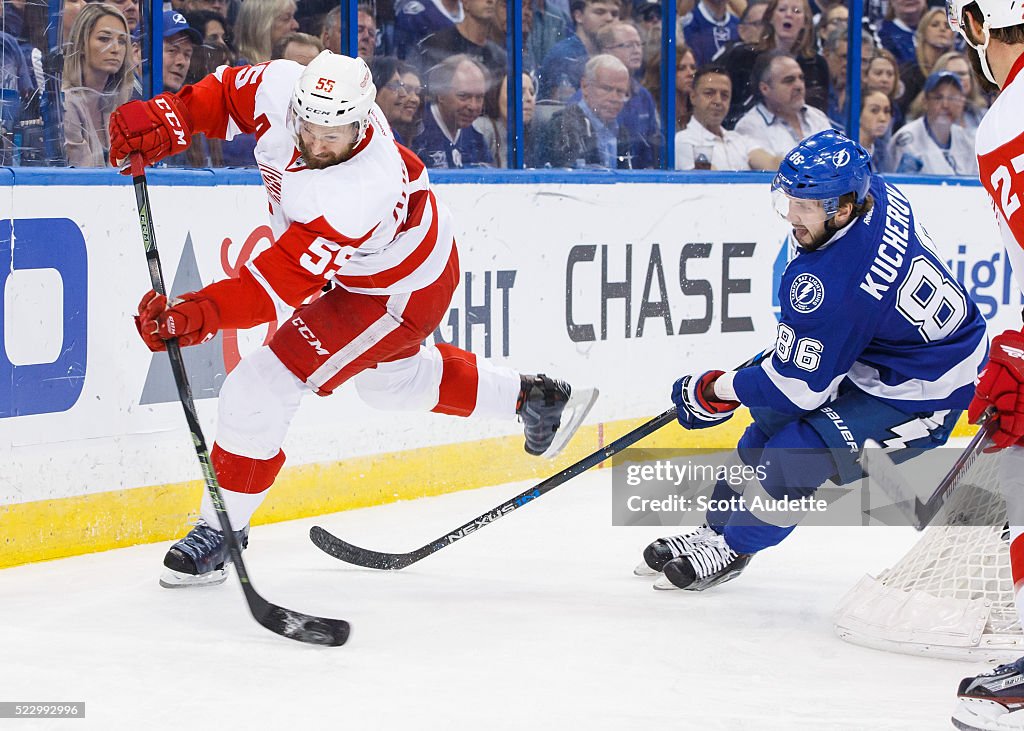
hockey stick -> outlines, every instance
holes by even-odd
[[[254,619],[272,632],[305,643],[332,646],[342,646],[350,635],[350,624],[344,620],[319,617],[297,612],[268,602],[252,586],[235,536],[232,530],[215,473],[211,466],[208,449],[202,432],[177,339],[166,340],[167,350],[179,396],[202,472],[243,591]],[[152,220],[144,162],[138,153],[131,155],[130,169],[136,196],[140,225],[153,289],[160,294],[167,295]]]
[[[928,526],[961,483],[976,460],[992,443],[992,435],[998,427],[998,420],[993,409],[989,409],[983,417],[978,431],[928,499],[923,502],[890,457],[877,443],[867,442],[861,460],[862,468],[872,480],[878,483],[893,501],[895,505],[919,532]]]
[[[609,444],[545,480],[429,543],[409,553],[385,553],[359,547],[338,538],[319,526],[313,526],[310,530],[310,538],[317,547],[330,555],[343,561],[363,567],[388,570],[398,570],[413,564],[538,498],[574,477],[593,467],[675,420],[677,410],[673,407]]]

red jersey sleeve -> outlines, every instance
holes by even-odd
[[[183,87],[176,96],[187,106],[193,116],[193,132],[201,132],[212,138],[225,139],[229,130],[229,122],[233,122],[242,133],[255,134],[258,139],[269,125],[265,118],[256,119],[256,94],[264,80],[264,74],[272,61],[251,66],[222,67],[195,84]]]

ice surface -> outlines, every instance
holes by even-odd
[[[254,584],[267,599],[291,608],[351,620],[353,638],[341,648],[308,647],[269,633],[251,619],[234,576],[219,587],[169,591],[156,585],[166,543],[0,570],[0,701],[86,701],[88,714],[82,721],[0,721],[0,728],[181,729],[676,729],[947,729],[957,681],[984,666],[889,654],[845,644],[832,633],[830,615],[839,598],[865,572],[878,572],[900,557],[918,536],[909,528],[800,528],[783,544],[756,557],[741,578],[702,594],[652,591],[650,581],[630,574],[647,542],[677,530],[611,527],[610,470],[585,474],[475,534],[400,572],[386,573],[349,566],[319,552],[305,536],[314,523],[354,543],[379,550],[411,550],[526,488],[526,482],[255,528],[245,555]]]

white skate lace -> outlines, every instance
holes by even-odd
[[[666,537],[662,539],[672,552],[673,558],[688,554],[702,544],[721,537],[707,525],[703,525],[690,533],[679,535]]]
[[[705,578],[723,569],[736,559],[737,555],[726,543],[724,537],[708,528],[697,535],[678,536],[687,544],[681,555],[687,556],[696,573],[698,578]]]

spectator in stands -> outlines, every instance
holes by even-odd
[[[416,124],[422,122],[419,118],[422,92],[420,79],[411,65],[394,57],[383,56],[376,57],[370,66],[374,84],[377,90],[376,102],[381,109],[392,128],[396,141],[410,148],[417,133]]]
[[[495,14],[495,0],[463,0],[463,17],[461,21],[428,36],[420,41],[414,61],[422,73],[426,73],[449,56],[463,54],[475,59],[488,70],[490,79],[495,80],[503,75],[507,67],[506,53],[503,47],[490,40],[490,36]]]
[[[892,120],[892,101],[883,91],[867,91],[861,96],[860,131],[859,142],[867,151],[870,155],[876,172],[883,173],[891,172],[891,166],[888,157],[888,145],[890,138],[890,128]]]
[[[102,0],[112,5],[122,12],[128,25],[130,35],[138,29],[140,20],[140,13],[139,0]]]
[[[521,2],[521,17],[523,44],[522,49],[522,71],[533,75],[537,70],[537,60],[533,53],[530,38],[532,32],[533,14],[533,8],[529,1]],[[494,18],[491,27],[490,40],[501,48],[505,48],[508,31],[507,14],[507,0],[495,0]]]
[[[640,35],[633,24],[625,22],[616,22],[602,28],[596,36],[599,53],[610,54],[623,62],[630,74],[630,96],[618,118],[618,123],[627,129],[632,144],[631,155],[634,169],[657,168],[659,164],[662,145],[662,132],[656,104],[650,92],[640,84],[638,77],[643,65],[643,46]]]
[[[466,55],[460,54],[447,58],[431,70],[428,81],[431,99],[424,112],[423,118],[424,128],[414,145],[414,150],[428,168],[459,168],[475,166],[492,166],[494,162],[482,136],[471,126],[483,110],[483,101],[488,85],[487,71],[480,63]]]
[[[757,43],[761,37],[764,25],[763,19],[767,6],[768,0],[751,0],[748,4],[741,17],[737,28],[740,43],[751,45]]]
[[[843,4],[834,4],[822,13],[820,20],[817,26],[817,37],[818,47],[823,55],[829,35],[838,29],[846,30],[848,26],[849,10],[847,6]]]
[[[937,175],[959,175],[978,176],[977,159],[974,152],[974,137],[954,122],[963,115],[965,103],[964,89],[959,78],[952,71],[934,72],[928,78],[924,86],[925,112],[923,116],[908,123],[893,136],[889,157],[893,162],[895,172]]]
[[[697,69],[693,54],[685,45],[680,43],[676,45],[676,67],[675,80],[676,102],[675,106],[676,114],[676,123],[672,130],[676,131],[685,128],[691,114],[690,92],[692,88],[693,79]],[[660,105],[661,93],[661,56],[659,51],[645,67],[643,86],[650,92],[656,103]]]
[[[727,0],[699,0],[694,11],[690,14],[688,22],[685,22],[683,28],[685,43],[693,51],[698,66],[703,66],[709,63],[724,51],[726,47],[739,40],[739,18],[731,12]]]
[[[226,19],[213,11],[200,10],[183,13],[190,26],[197,30],[203,38],[203,45],[219,47],[230,49],[232,40]]]
[[[256,64],[271,60],[271,52],[274,44],[283,36],[300,29],[295,19],[296,3],[292,0],[245,0],[240,7],[234,30],[239,63]]]
[[[644,43],[644,59],[651,59],[656,53],[660,54],[662,39],[662,6],[660,0],[632,0],[632,12],[629,18],[636,26]],[[624,7],[629,8],[628,0],[624,0]],[[620,19],[624,14],[620,12]]]
[[[844,23],[832,28],[825,41],[822,54],[828,65],[830,76],[829,102],[827,112],[833,124],[837,129],[845,131],[847,123],[847,99],[846,94],[848,67],[848,28]],[[861,61],[859,65],[862,69],[871,57],[874,49],[873,41],[869,32],[862,30]]]
[[[953,73],[960,79],[965,95],[965,111],[962,117],[955,121],[973,135],[976,131],[989,105],[987,100],[981,92],[980,87],[975,81],[969,61],[963,53],[956,51],[951,51],[939,57],[933,68],[933,72],[948,71]],[[911,106],[913,112],[918,103],[916,99]],[[921,116],[919,111],[914,116]],[[921,102],[923,110],[923,98]]]
[[[509,167],[509,162],[507,154],[508,117],[507,92],[507,75],[498,84],[492,85],[485,96],[484,113],[474,121],[473,126],[482,135],[497,166],[502,168]],[[535,89],[532,77],[524,72],[522,76],[522,105],[521,112],[523,123],[524,140],[523,145],[524,153],[532,148],[531,124],[535,109]],[[524,154],[525,167],[532,167],[531,155]]]
[[[935,63],[940,56],[952,50],[954,45],[954,37],[948,23],[944,9],[933,8],[926,11],[922,16],[914,35],[915,39],[914,58],[900,68],[900,77],[905,90],[900,102],[905,116],[909,111],[909,107],[921,92],[926,78],[935,70]]]
[[[831,128],[828,118],[822,111],[806,104],[804,77],[801,67],[793,57],[778,50],[758,57],[753,74],[757,84],[759,102],[739,120],[735,130],[754,139],[760,147],[777,156],[783,156],[807,136]]]
[[[129,52],[129,36],[127,22],[120,11],[108,4],[94,3],[80,9],[70,31],[68,49],[65,55],[62,82],[64,105],[64,141],[68,164],[77,167],[106,167],[109,148],[108,122],[111,112],[129,99],[132,87]]]
[[[580,99],[554,114],[549,123],[538,132],[538,163],[560,168],[600,167],[605,168],[631,168],[630,140],[627,131],[616,121],[630,95],[629,72],[620,60],[607,54],[599,54],[590,59],[585,65],[581,83]]]
[[[399,6],[396,13],[394,35],[396,55],[402,60],[410,55],[415,55],[419,43],[428,36],[445,29],[463,20],[464,14],[461,0],[411,0]]]
[[[567,37],[568,33],[568,24],[561,14],[549,10],[547,0],[533,0],[532,7],[531,29],[528,37],[525,42],[533,59],[538,63],[544,60],[555,44]],[[525,6],[529,6],[532,0],[521,0]]]
[[[883,48],[875,48],[872,52],[871,57],[862,65],[862,95],[870,91],[881,91],[887,95],[892,102],[892,113],[893,117],[891,128],[898,129],[904,123],[904,117],[897,101],[905,91],[899,78],[897,65],[895,59],[890,52]]]
[[[341,53],[341,13],[340,6],[335,6],[325,15],[321,32],[321,41],[326,50],[330,50],[335,53]]]
[[[165,11],[163,15],[163,91],[178,92],[185,84],[195,47],[203,43],[202,37],[198,31],[190,26],[182,14],[175,11]]]
[[[315,36],[300,32],[288,33],[278,40],[272,50],[272,60],[281,58],[290,60],[306,65],[320,53],[324,50],[321,41]]]
[[[777,168],[781,160],[758,146],[755,141],[738,132],[723,129],[722,124],[730,106],[731,80],[726,70],[719,66],[709,65],[700,68],[694,78],[692,96],[693,115],[687,127],[675,135],[675,166],[677,170],[692,170],[700,163],[701,169],[732,170],[772,170]]]
[[[729,70],[733,85],[733,99],[727,123],[734,122],[755,103],[757,91],[753,71],[760,57],[777,50],[792,55],[802,69],[806,102],[824,111],[828,106],[829,70],[825,59],[817,53],[811,15],[807,0],[770,0],[765,9],[761,36],[755,45],[738,44],[730,47],[717,61]]]
[[[602,28],[618,20],[620,13],[620,0],[572,0],[571,7],[576,32],[554,46],[542,63],[539,78],[539,99],[566,100],[579,89],[581,77],[588,58],[596,53],[597,47],[596,35]]]
[[[357,55],[368,64],[373,60],[376,51],[377,41],[377,26],[374,18],[372,6],[360,3],[357,10]],[[338,52],[340,52],[340,39]]]
[[[892,53],[899,66],[913,62],[915,58],[915,32],[927,6],[926,0],[891,0],[885,21],[881,25],[877,33],[881,45]]]

